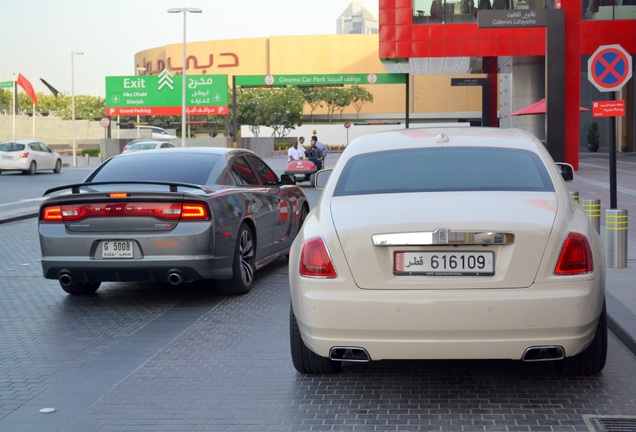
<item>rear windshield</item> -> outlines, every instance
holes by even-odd
[[[515,149],[454,147],[455,148],[433,148],[406,150],[395,150],[358,155],[348,161],[337,183],[335,192],[335,196],[414,192],[469,191],[555,191],[545,167],[538,155],[528,151]]]
[[[21,151],[25,149],[25,145],[24,144],[14,143],[0,143],[0,151],[10,152],[17,151]]]
[[[131,146],[130,149],[135,150],[144,150],[153,149],[158,145],[155,143],[139,143]]]
[[[118,157],[113,157],[98,170],[89,181],[95,182],[124,181],[128,180],[137,181],[158,181],[190,183],[200,185],[208,184],[209,179],[212,169],[219,159],[219,155],[195,153],[187,154],[175,154],[171,152],[164,152],[152,154],[142,152]]]

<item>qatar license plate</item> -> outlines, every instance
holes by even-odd
[[[102,258],[109,259],[134,258],[134,242],[125,240],[117,240],[115,241],[102,241],[101,245],[102,251]]]
[[[394,257],[394,265],[393,274],[398,275],[450,276],[490,276],[494,275],[494,251],[464,251],[460,252],[442,251],[420,251],[418,252],[395,252]]]

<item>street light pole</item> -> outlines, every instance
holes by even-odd
[[[71,67],[72,71],[71,75],[72,81],[71,86],[72,108],[72,163],[73,167],[77,167],[77,157],[76,150],[77,152],[76,139],[75,116],[75,103],[74,80],[74,55],[84,55],[84,53],[80,51],[71,51]]]
[[[183,36],[182,81],[182,147],[185,147],[186,127],[186,69],[187,64],[186,49],[186,17],[187,13],[202,13],[201,8],[188,8],[185,7],[181,8],[169,8],[168,13],[183,13]]]

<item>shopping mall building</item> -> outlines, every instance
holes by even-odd
[[[567,161],[578,167],[579,151],[586,151],[586,133],[591,122],[598,121],[602,138],[601,151],[607,150],[612,134],[619,151],[632,151],[636,148],[634,130],[636,90],[631,77],[617,93],[600,92],[588,79],[588,59],[601,47],[618,44],[629,54],[636,54],[636,5],[628,4],[636,0],[584,0],[481,0],[476,4],[470,0],[379,0],[379,34],[290,36],[194,42],[188,43],[188,74],[226,74],[230,77],[238,75],[267,75],[373,73],[408,73],[408,85],[370,85],[365,87],[374,94],[374,102],[363,107],[359,117],[366,119],[410,119],[412,128],[423,122],[468,121],[475,124],[521,127],[531,131],[544,140],[555,159]],[[166,67],[178,74],[182,67],[182,45],[178,43],[139,52],[135,57],[136,67],[145,69],[144,74],[157,74]],[[612,98],[625,101],[625,116],[593,118],[590,109],[593,102]],[[547,114],[516,117],[509,114],[546,97]],[[355,118],[357,112],[353,108],[343,111],[344,118]],[[324,108],[314,112],[314,118],[327,115]],[[609,134],[610,126],[616,123],[616,133]]]

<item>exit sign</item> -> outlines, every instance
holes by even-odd
[[[182,96],[183,80],[181,75],[174,76],[169,71],[165,70],[158,75],[126,76],[106,77],[106,112],[107,116],[164,115],[177,115],[181,114],[183,100]],[[188,115],[227,115],[228,109],[228,75],[187,75],[186,80],[186,110]]]

